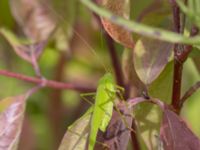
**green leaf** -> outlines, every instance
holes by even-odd
[[[191,97],[190,96],[187,102],[185,103],[181,114],[185,119],[188,123],[194,133],[200,137],[200,119],[199,115],[200,111],[199,107],[200,103],[200,91],[195,92]]]
[[[149,95],[152,97],[158,98],[162,100],[167,103],[170,103],[171,101],[172,92],[171,88],[172,90],[173,76],[173,61],[169,62],[158,78],[149,86]]]
[[[23,122],[24,114],[26,103],[25,104],[26,97],[25,95],[21,95],[21,96],[12,97],[4,99],[5,100],[0,101],[0,106],[1,110],[0,115],[0,149],[16,150],[17,148]]]
[[[87,141],[87,138],[89,133],[89,129],[90,121],[92,113],[93,108],[90,108],[84,115],[69,127],[67,132],[65,134],[59,147],[59,150],[81,150],[85,149]]]
[[[158,106],[156,106],[152,104],[144,103],[140,103],[142,104],[138,104],[135,109],[135,118],[137,125],[137,133],[138,135],[141,139],[141,143],[145,143],[147,149],[157,149],[157,140],[156,135],[159,135],[160,124],[161,112]]]
[[[182,79],[183,78],[182,84],[182,88],[181,90],[183,94],[193,85],[197,82],[199,81],[200,77],[200,72],[199,74],[198,69],[199,68],[195,67],[195,65],[191,58],[188,58],[184,64],[183,73]]]
[[[199,107],[200,103],[200,90],[197,90],[193,95],[189,97],[187,101],[184,103],[184,107],[182,109],[181,114],[185,119],[191,128],[194,133],[200,137],[200,119],[199,115],[200,111]],[[193,85],[200,79],[200,73],[198,69],[199,68],[196,68],[194,63],[190,57],[185,63],[184,66],[183,73],[182,92],[183,94]],[[199,57],[197,56],[198,59],[197,59],[199,63]]]
[[[137,41],[137,42],[134,49],[134,59],[133,57],[135,69],[141,81],[147,85],[151,84],[159,75],[162,71],[169,60],[169,56],[171,55],[173,45],[169,43],[152,39],[144,38],[142,38]]]
[[[189,37],[182,35],[169,31],[158,28],[151,27],[134,21],[130,21],[121,17],[117,16],[103,8],[101,8],[99,7],[89,0],[82,0],[80,1],[93,11],[100,15],[101,16],[106,18],[117,24],[122,26],[130,30],[131,31],[148,37],[166,41],[174,43],[194,44],[199,44],[200,42],[200,36]]]

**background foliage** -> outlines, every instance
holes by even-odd
[[[103,31],[99,28],[98,23],[92,13],[83,5],[79,1],[73,0],[43,0],[41,7],[47,10],[42,17],[46,18],[47,27],[51,26],[53,28],[56,26],[54,33],[50,38],[48,43],[43,52],[39,60],[39,64],[42,74],[45,78],[60,81],[68,81],[91,87],[95,87],[99,78],[108,70],[112,68],[105,39],[103,35]],[[33,95],[28,99],[21,137],[20,138],[19,150],[49,150],[57,148],[67,128],[71,124],[84,113],[89,106],[89,104],[82,100],[79,92],[71,90],[60,90],[48,88],[43,88]],[[44,26],[38,34],[44,31],[45,25],[40,22],[34,22],[34,19],[27,20],[22,17],[27,13],[19,10],[25,10],[26,5],[19,6],[12,0],[0,0],[0,28],[6,28],[14,33],[17,37],[22,39],[27,38],[34,39],[37,27]],[[172,16],[170,7],[167,1],[161,2],[150,0],[133,0],[130,10],[131,14],[130,18],[146,24],[171,30],[172,28]],[[147,74],[139,69],[137,70],[141,80],[146,82],[149,86],[150,95],[161,99],[170,104],[171,95],[172,81],[172,53],[168,54],[169,59],[161,66],[162,70],[161,74],[153,81],[152,74]],[[0,69],[5,69],[11,71],[20,73],[31,76],[35,76],[34,70],[32,69],[31,64],[19,57],[15,52],[11,44],[2,36],[0,36]],[[196,135],[200,138],[200,121],[199,117],[200,111],[200,91],[197,91],[184,105],[181,114]],[[183,93],[192,85],[200,79],[200,52],[197,47],[192,52],[184,65],[182,93]],[[18,95],[26,91],[33,86],[32,84],[6,77],[0,76],[0,100],[6,97]],[[144,115],[148,115],[147,118],[153,122],[160,122],[157,118],[156,108],[150,111],[149,106],[141,106],[136,107],[136,118],[142,119]],[[140,36],[133,34],[134,39],[137,39],[136,46],[139,49],[135,59],[136,69],[143,65],[141,61],[141,42],[150,40]],[[115,43],[117,52],[121,60],[124,49],[122,45]],[[24,31],[28,23],[34,25],[28,33]],[[153,60],[152,65],[157,61],[158,57],[155,56],[155,60]],[[22,18],[21,25],[16,17]],[[170,46],[164,45],[162,55],[165,48]],[[158,58],[162,59],[160,53]],[[141,114],[141,108],[144,109]],[[16,16],[11,13],[14,12]],[[153,46],[149,44],[148,47]],[[48,16],[54,16],[51,18]]]

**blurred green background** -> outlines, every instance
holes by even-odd
[[[53,8],[50,4],[46,3],[47,7],[51,7],[50,12],[54,14],[58,20],[60,26],[66,27],[67,33],[70,31],[70,36],[66,37],[64,41],[58,42],[54,38],[50,39],[39,61],[39,65],[45,78],[60,81],[67,81],[74,82],[92,87],[97,85],[98,80],[106,71],[112,67],[107,49],[102,32],[99,28],[97,23],[91,12],[80,3],[77,0],[74,6],[70,5],[70,0],[63,1],[59,0],[53,2]],[[81,99],[79,92],[68,90],[58,90],[47,88],[43,88],[28,99],[25,118],[19,148],[19,150],[49,150],[57,148],[68,126],[83,114],[83,113],[90,105]],[[30,64],[22,59],[16,54],[11,46],[1,35],[0,37],[0,68],[30,76],[35,76],[33,69]],[[181,114],[195,133],[200,137],[200,91],[197,91],[185,104],[181,113]],[[199,50],[194,50],[184,66],[182,94],[188,89],[188,88],[199,80],[200,80],[200,54]],[[0,99],[11,96],[15,96],[24,92],[33,86],[33,84],[6,77],[0,75]],[[7,0],[0,0],[0,27],[5,27],[12,31],[18,37],[25,37],[23,29],[15,20],[11,12],[10,2]],[[144,14],[142,21],[147,24],[158,26],[169,24],[169,22],[167,22],[160,17],[160,11],[158,8],[148,13]],[[131,6],[131,16],[133,20],[140,16],[144,9],[152,5],[152,0],[133,0],[133,4]],[[166,10],[167,11],[162,13],[165,20],[169,14],[168,10],[168,6],[162,7],[162,11]],[[120,57],[123,51],[123,47],[117,44],[116,45],[117,51]],[[57,44],[65,44],[64,49],[60,48]],[[61,4],[65,4],[63,9],[59,9]],[[63,36],[62,34],[58,34],[58,36]],[[134,35],[136,39],[138,36]],[[68,9],[64,7],[65,5]],[[57,10],[62,10],[61,12]]]

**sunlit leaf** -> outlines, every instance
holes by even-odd
[[[182,115],[187,122],[188,122],[189,126],[194,133],[199,137],[200,137],[200,116],[199,118],[200,111],[199,107],[200,103],[200,90],[199,90],[196,92],[190,97],[188,99],[184,104],[184,107],[183,107],[181,115]]]
[[[162,71],[167,63],[168,63],[172,48],[172,44],[171,44],[161,41],[150,39],[144,38],[142,38],[138,40],[134,49],[134,56],[133,61],[134,59],[134,65],[137,73],[139,77],[144,83],[148,85],[154,81],[159,75]]]
[[[13,15],[17,22],[22,28],[27,36],[33,40],[35,42],[46,40],[47,40],[50,35],[54,29],[56,25],[55,23],[56,23],[54,19],[50,13],[50,11],[46,4],[49,1],[31,0],[10,0],[10,4],[12,12]]]
[[[148,103],[142,103],[140,104],[139,104],[135,107],[134,112],[137,125],[137,133],[141,139],[141,141],[145,143],[146,147],[149,149],[156,149],[157,147],[157,142],[156,135],[159,135],[160,120],[161,116],[161,112],[159,108],[159,107],[156,106]]]
[[[11,97],[6,99],[4,99],[1,101],[0,102],[1,107],[0,118],[0,149],[3,150],[16,150],[17,148],[19,138],[21,131],[22,124],[24,116],[25,106],[25,96],[22,95],[22,96]]]
[[[46,44],[46,42],[42,41],[44,42],[34,43],[36,44],[31,44],[30,41],[22,39],[21,39],[17,37],[10,31],[6,29],[1,28],[0,30],[0,34],[2,34],[10,44],[13,48],[17,55],[24,59],[25,60],[31,63],[32,63],[32,58],[33,56],[37,59],[41,54],[43,51],[44,47]]]
[[[101,21],[104,27],[104,28],[113,39],[117,42],[118,42],[124,46],[128,48],[133,48],[134,46],[134,41],[133,41],[131,33],[125,28],[112,22],[111,20],[103,18],[101,18]],[[116,15],[122,16],[123,17],[127,19],[129,18],[129,11],[130,7],[129,2],[128,0],[102,0],[102,2],[101,2],[103,6],[112,12]],[[112,19],[114,20],[115,18],[113,17]]]
[[[152,82],[153,83],[149,85],[149,94],[151,97],[155,97],[160,99],[164,101],[169,104],[171,101],[172,92],[171,88],[172,90],[173,78],[173,61],[172,61],[168,63],[162,72],[156,80]],[[167,91],[169,92],[166,92]]]
[[[188,127],[184,121],[178,116],[175,113],[168,109],[165,109],[164,111],[160,134],[162,142],[163,142],[163,146],[165,150],[180,150],[178,149],[185,150],[189,150],[193,149],[195,150],[200,149],[200,141]]]
[[[59,147],[59,150],[81,150],[85,149],[87,141],[87,138],[89,134],[89,129],[90,121],[92,113],[92,108],[90,108],[82,117],[69,127],[63,138],[61,143]]]
[[[188,97],[187,101],[184,104],[182,109],[181,114],[188,123],[190,128],[192,129],[192,131],[200,137],[200,118],[199,116],[200,110],[198,106],[200,105],[200,90],[197,90],[196,92],[191,95],[193,96]],[[196,55],[196,58],[194,54],[194,58],[192,55],[193,58],[188,58],[186,62],[184,64],[183,74],[182,81],[182,98],[184,94],[185,96],[185,92],[199,81],[200,77],[200,70],[199,57],[200,56]],[[191,60],[193,59],[194,61]]]
[[[200,61],[198,57],[194,57],[196,58],[193,58],[194,63],[199,73],[200,73]]]
[[[192,85],[196,84],[197,80],[198,82],[200,78],[200,74],[198,70],[198,67],[196,67],[194,61],[193,62],[192,58],[188,58],[185,62],[184,64],[183,73],[182,80],[183,78],[182,84],[183,86],[182,91],[183,95],[189,88],[191,88]],[[198,57],[197,62],[199,61],[198,59],[200,58],[197,56]]]

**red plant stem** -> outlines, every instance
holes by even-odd
[[[174,108],[174,109],[178,111],[180,98],[181,94],[181,88],[182,72],[183,66],[176,58],[174,61],[174,68],[173,83],[173,88],[172,101],[172,105]]]
[[[7,77],[16,78],[16,79],[25,81],[30,83],[39,84],[44,84],[44,87],[46,87],[58,89],[65,89],[78,91],[83,92],[92,92],[96,91],[96,88],[94,87],[84,86],[77,84],[73,83],[69,83],[59,82],[51,80],[43,79],[35,77],[32,77],[17,73],[12,72],[5,70],[0,70],[0,75],[6,76]]]
[[[134,150],[140,150],[140,144],[139,146],[138,138],[136,132],[136,127],[137,129],[134,118],[132,122],[132,127],[130,127],[134,130],[132,131],[131,132],[131,138]]]
[[[183,64],[180,60],[182,53],[181,45],[177,43],[177,44],[174,45],[174,67],[173,84],[172,101],[172,105],[177,112],[178,110],[179,104],[181,93],[181,88],[182,74]],[[180,33],[181,31],[181,25],[180,14],[180,10],[178,6],[177,5],[175,0],[171,0],[172,8],[173,12],[174,28],[177,33]]]
[[[174,47],[174,69],[173,84],[172,103],[172,105],[175,110],[177,114],[179,114],[182,107],[181,93],[181,89],[182,73],[184,63],[188,57],[188,56],[192,49],[192,46],[190,45],[184,45],[176,43]],[[182,33],[184,27],[181,27],[180,10],[175,0],[170,0],[170,1],[172,5],[173,11],[174,27],[176,32],[178,33]],[[190,36],[193,36],[198,33],[198,30],[194,27],[191,29]],[[183,26],[186,23],[182,23]],[[186,19],[182,20],[185,21],[185,20]]]

